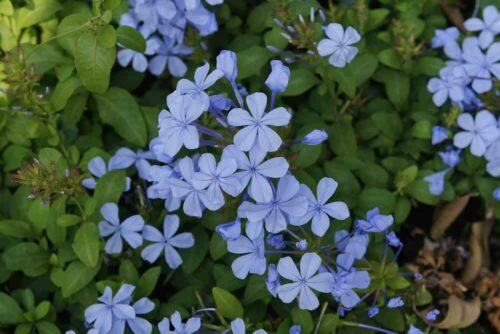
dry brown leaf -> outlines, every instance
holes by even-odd
[[[438,211],[436,216],[433,222],[431,230],[431,237],[433,240],[437,240],[441,239],[444,233],[448,228],[456,219],[465,208],[469,201],[470,195],[467,194],[457,198],[452,202],[445,205]]]
[[[454,295],[451,295],[448,299],[448,310],[445,318],[441,322],[434,324],[435,327],[440,329],[459,328],[464,328],[469,326],[475,322],[478,319],[481,312],[481,303],[479,298],[475,298],[474,300],[470,301],[466,301],[461,299]]]
[[[484,263],[483,255],[485,251],[483,243],[483,236],[485,224],[481,223],[474,223],[471,228],[471,232],[469,242],[469,252],[470,254],[464,269],[462,276],[462,281],[464,284],[468,284],[474,281],[478,275],[480,270]]]
[[[459,28],[462,32],[466,32],[466,30],[464,26],[464,19],[462,14],[459,8],[455,7],[449,5],[446,0],[439,0],[438,3],[441,8],[450,21]]]

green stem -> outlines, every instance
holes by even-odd
[[[322,319],[324,316],[326,312],[326,310],[328,306],[328,302],[325,302],[323,305],[319,318],[314,331],[314,334],[317,334],[319,332],[320,326]]]

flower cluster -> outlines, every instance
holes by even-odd
[[[193,48],[186,45],[185,32],[188,25],[196,29],[201,36],[207,36],[217,31],[218,27],[215,14],[204,6],[201,0],[129,0],[130,6],[129,12],[125,13],[120,20],[120,25],[129,26],[139,31],[146,41],[146,49],[144,53],[137,52],[129,49],[123,49],[118,52],[117,57],[118,63],[126,68],[130,63],[136,72],[144,72],[148,70],[154,75],[159,76],[167,69],[170,74],[177,77],[182,77],[188,69],[182,59],[189,55],[193,52]],[[224,0],[205,0],[210,5],[220,5]]]
[[[109,161],[109,169],[124,169],[134,165],[140,178],[149,183],[145,192],[148,199],[161,199],[168,213],[180,210],[187,216],[202,217],[206,210],[215,211],[223,207],[234,212],[234,221],[217,226],[216,231],[227,243],[227,250],[236,256],[231,265],[232,271],[237,278],[244,279],[250,274],[267,275],[266,283],[269,293],[288,304],[297,299],[300,308],[314,311],[319,305],[319,300],[314,291],[330,295],[340,306],[341,315],[374,293],[374,309],[370,314],[374,316],[380,305],[379,289],[370,290],[362,297],[357,293],[370,287],[371,280],[369,271],[357,269],[357,264],[364,261],[371,233],[384,233],[386,237],[386,250],[392,246],[400,252],[402,244],[394,233],[387,231],[393,223],[393,216],[381,214],[377,208],[368,212],[366,219],[355,220],[353,231],[339,230],[327,237],[332,221],[349,219],[350,215],[347,204],[332,199],[339,184],[330,177],[321,178],[314,192],[291,173],[289,163],[285,157],[291,145],[317,145],[328,138],[323,130],[313,130],[302,139],[284,143],[280,135],[280,128],[289,124],[292,114],[290,110],[276,106],[277,96],[287,88],[290,70],[278,60],[271,61],[272,70],[265,82],[271,93],[270,98],[263,92],[247,93],[236,81],[238,71],[236,55],[230,51],[222,51],[217,58],[217,68],[211,71],[208,63],[195,70],[194,81],[182,79],[178,82],[176,90],[166,97],[167,109],[161,111],[158,118],[158,137],[151,141],[147,152],[119,149]],[[104,220],[99,225],[101,235],[108,238],[105,251],[110,254],[121,253],[123,240],[134,249],[140,247],[146,241],[150,243],[141,250],[141,257],[148,262],[155,262],[163,252],[168,266],[172,269],[179,267],[183,260],[175,249],[192,247],[195,241],[191,233],[176,234],[180,224],[179,216],[172,214],[165,215],[162,234],[156,227],[146,225],[140,215],[135,215],[120,223],[117,204],[107,203],[100,209]],[[226,79],[233,90],[234,100],[222,94],[210,95],[211,87],[222,78]],[[397,297],[387,300],[387,307],[399,307],[404,303]],[[233,333],[243,333],[241,325],[233,322],[231,326]],[[159,327],[170,334],[168,318]],[[170,321],[177,330],[179,321],[174,314]],[[208,117],[216,121],[218,126],[207,127]],[[196,151],[202,147],[212,152],[200,154]],[[96,160],[92,160],[88,168],[92,170]],[[105,172],[103,160],[100,169]]]
[[[475,17],[466,20],[464,24],[467,30],[473,32],[479,32],[479,37],[471,36],[464,38],[461,46],[458,40],[460,36],[458,29],[453,27],[443,30],[437,30],[431,44],[435,48],[444,48],[444,53],[450,58],[446,63],[446,67],[440,70],[440,78],[432,78],[428,84],[428,89],[433,95],[433,101],[437,106],[441,106],[449,99],[453,106],[458,107],[462,112],[456,119],[457,126],[449,129],[443,126],[434,126],[432,137],[432,144],[436,145],[450,139],[450,132],[454,132],[453,139],[453,147],[449,146],[444,152],[440,152],[440,156],[447,168],[425,178],[429,185],[429,191],[436,196],[443,194],[446,174],[459,163],[461,150],[468,148],[473,156],[484,157],[487,161],[486,171],[493,177],[500,176],[500,132],[499,121],[492,112],[487,109],[496,107],[485,105],[482,96],[490,92],[497,95],[498,91],[494,84],[500,77],[500,42],[496,41],[496,36],[500,34],[500,14],[494,5],[484,7],[482,20]]]

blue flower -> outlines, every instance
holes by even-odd
[[[459,102],[463,100],[465,95],[464,90],[465,85],[468,83],[468,77],[464,68],[460,66],[453,67],[446,67],[440,70],[440,78],[431,78],[427,86],[428,91],[433,94],[433,101],[436,106],[442,106],[449,97],[452,102]]]
[[[388,304],[387,302],[387,307],[392,308],[398,308],[404,305],[404,301],[399,297],[400,296],[389,299]]]
[[[213,204],[213,210],[216,210],[220,208],[226,203],[222,191],[234,197],[240,193],[241,184],[237,176],[234,175],[238,167],[236,160],[232,159],[223,159],[217,164],[213,155],[209,153],[205,153],[200,156],[197,164],[200,171],[195,173],[193,182],[197,182],[197,187],[201,189],[208,189],[203,193],[204,201],[211,201]]]
[[[379,308],[375,306],[373,306],[369,308],[368,312],[368,316],[371,318],[372,318],[378,314],[379,312]]]
[[[278,296],[284,303],[289,303],[298,297],[300,309],[313,310],[319,306],[319,300],[312,290],[327,293],[331,291],[332,278],[332,274],[325,272],[316,274],[321,265],[321,259],[319,255],[315,253],[306,253],[301,257],[300,264],[300,273],[292,257],[287,257],[281,258],[278,263],[277,268],[279,275],[293,282],[285,284],[278,287]]]
[[[272,70],[265,82],[266,86],[270,89],[272,93],[281,93],[287,88],[290,76],[290,71],[288,67],[283,64],[279,59],[271,61]]]
[[[348,232],[344,230],[340,230],[335,233],[334,239],[338,249],[343,252],[350,255],[355,259],[362,259],[366,252],[369,240],[368,236],[363,233],[357,233],[350,237]],[[342,269],[346,269],[350,268],[350,264],[348,267],[344,264]]]
[[[192,48],[176,42],[174,39],[164,36],[163,39],[158,41],[158,48],[155,55],[149,62],[149,71],[154,75],[158,76],[162,74],[166,67],[172,76],[181,77],[185,75],[187,68],[182,58],[189,55],[193,52]]]
[[[291,326],[289,330],[289,334],[301,334],[301,326],[299,325],[294,325],[292,326]]]
[[[447,129],[445,127],[441,126],[433,126],[432,131],[432,144],[435,145],[440,143],[448,139]]]
[[[426,313],[425,318],[430,321],[435,321],[440,313],[440,312],[437,308]]]
[[[237,239],[241,234],[241,222],[238,218],[234,221],[229,223],[218,225],[215,230],[225,241],[232,241]]]
[[[243,202],[238,211],[242,217],[254,222],[264,220],[267,231],[273,233],[277,233],[286,229],[288,223],[293,223],[298,218],[303,216],[306,212],[308,203],[307,198],[299,194],[299,190],[300,186],[297,180],[292,175],[287,175],[279,180],[277,190],[271,200],[264,202],[259,202],[255,204],[248,202]]]
[[[316,129],[307,134],[300,143],[306,145],[317,145],[323,142],[328,139],[328,135],[324,130],[320,130]]]
[[[208,110],[210,102],[209,97],[205,91],[206,89],[210,87],[225,74],[217,68],[212,73],[208,74],[210,65],[207,62],[206,64],[196,69],[194,76],[194,82],[190,81],[186,79],[181,79],[177,84],[177,90],[180,94],[189,96],[189,98],[198,102],[202,107],[202,111]]]
[[[467,19],[464,23],[465,28],[469,31],[481,31],[479,38],[480,44],[483,49],[487,48],[493,41],[495,36],[500,33],[500,14],[494,5],[488,5],[483,10],[483,20],[475,17]]]
[[[237,61],[237,57],[235,53],[231,51],[226,50],[222,50],[216,59],[217,64],[216,67],[221,71],[222,71],[227,80],[231,82],[235,81],[238,75]]]
[[[449,169],[445,169],[445,170],[429,175],[423,178],[428,183],[429,191],[432,195],[436,196],[440,196],[444,191],[445,180],[445,176]]]
[[[235,174],[240,180],[241,184],[241,190],[245,189],[250,182],[250,186],[248,192],[252,198],[259,202],[265,202],[270,200],[274,194],[270,183],[267,178],[281,178],[288,172],[289,165],[286,159],[282,157],[277,157],[264,161],[266,154],[264,151],[253,150],[249,152],[249,157],[243,152],[233,145],[229,145],[223,150],[222,159],[232,159],[236,160],[238,167],[240,171]]]
[[[245,334],[246,332],[246,327],[244,321],[240,318],[236,318],[236,319],[232,321],[230,325],[231,333],[234,334]],[[261,329],[254,331],[253,334],[266,334],[267,332]],[[223,332],[226,333],[227,331]]]
[[[172,0],[136,0],[133,10],[137,17],[141,21],[152,31],[156,30],[159,24],[162,19],[167,20],[172,20],[177,13],[177,8]]]
[[[108,164],[110,170],[125,169],[129,167],[134,164],[136,168],[141,179],[147,179],[149,175],[149,169],[151,166],[147,160],[155,159],[155,156],[150,152],[143,152],[142,150],[138,150],[137,153],[127,148],[120,148],[111,158]]]
[[[269,233],[266,239],[267,244],[279,250],[280,249],[284,249],[286,246],[284,239],[282,234],[275,234]]]
[[[307,248],[308,244],[306,239],[301,239],[295,243],[295,247],[299,250],[301,251],[305,251]]]
[[[115,323],[121,320],[134,319],[136,315],[134,308],[129,305],[132,297],[132,294],[135,288],[134,286],[127,284],[123,284],[114,296],[110,287],[106,287],[103,294],[97,299],[100,303],[89,306],[85,310],[85,320],[88,324],[92,324],[94,328],[99,330],[102,333],[109,333]]]
[[[357,305],[361,299],[353,289],[366,289],[370,284],[370,277],[367,271],[357,271],[354,269],[346,271],[340,267],[337,272],[333,274],[333,279],[331,285],[331,293],[334,299],[340,302],[343,307],[350,309]]]
[[[178,170],[182,176],[183,180],[174,178],[170,180],[170,188],[174,197],[183,200],[183,210],[185,214],[197,217],[201,217],[205,207],[215,210],[215,207],[211,207],[214,203],[203,195],[204,191],[197,183],[194,177],[195,173],[194,166],[192,159],[188,157],[184,157],[177,165]]]
[[[461,153],[461,149],[453,149],[452,147],[448,147],[446,151],[442,152],[439,152],[439,156],[440,156],[442,161],[450,168],[452,168],[456,166],[461,160],[460,153]]]
[[[380,214],[379,208],[375,208],[367,212],[366,220],[362,220],[360,219],[356,220],[355,224],[357,228],[365,232],[370,232],[372,233],[385,231],[388,227],[392,225],[394,221],[392,215],[386,215]]]
[[[274,264],[270,264],[268,267],[268,272],[266,280],[266,286],[268,290],[272,296],[276,297],[278,293],[278,289],[280,285],[279,276],[279,274]]]
[[[392,231],[386,235],[386,239],[388,244],[391,246],[395,247],[399,247],[402,246],[402,243],[395,233]]]
[[[474,46],[465,50],[464,49],[463,57],[465,61],[464,67],[468,74],[473,79],[472,84],[473,90],[478,93],[484,93],[488,91],[492,88],[492,80],[491,76],[492,74],[498,79],[500,79],[500,42],[491,44],[487,51],[484,55],[478,46]]]
[[[159,230],[152,226],[148,225],[144,227],[143,235],[144,239],[151,242],[151,244],[144,248],[141,253],[142,258],[151,263],[155,262],[163,251],[167,265],[172,269],[177,269],[182,263],[182,259],[175,248],[191,248],[194,244],[194,239],[192,233],[186,232],[175,235],[179,227],[179,217],[176,215],[168,215],[164,218],[163,227],[163,235]]]
[[[168,110],[162,110],[159,116],[159,136],[162,142],[165,146],[165,152],[169,157],[174,157],[183,146],[189,149],[195,149],[199,147],[199,135],[196,126],[192,124],[204,111],[203,107],[198,101],[187,99],[178,93],[175,92],[167,96],[167,102]]]
[[[127,324],[130,329],[134,334],[152,333],[152,324],[145,319],[137,316],[138,315],[145,314],[150,312],[154,309],[155,305],[152,301],[145,297],[140,299],[132,305],[136,315],[135,318],[122,320],[118,320],[114,322],[110,333],[124,333],[125,329],[125,324]]]
[[[331,23],[324,29],[328,39],[322,39],[318,44],[317,49],[320,56],[329,56],[329,63],[333,66],[338,67],[342,67],[351,62],[358,53],[358,49],[352,45],[360,41],[361,37],[357,31],[351,27],[347,27],[344,33],[344,29],[339,23]]]
[[[234,143],[241,151],[248,151],[255,147],[265,152],[274,152],[281,146],[282,142],[280,136],[269,126],[283,126],[289,123],[291,116],[283,107],[276,108],[265,114],[267,102],[267,96],[259,92],[247,96],[246,102],[250,112],[240,108],[236,108],[231,110],[228,115],[228,123],[232,126],[244,126],[234,137]]]
[[[146,42],[146,49],[144,53],[142,53],[129,49],[121,49],[117,54],[117,61],[122,67],[126,67],[130,64],[132,64],[132,68],[137,72],[145,72],[148,68],[148,60],[145,55],[150,56],[156,53],[160,46],[156,38],[148,38]],[[146,38],[148,36],[143,36]]]
[[[492,194],[493,198],[497,201],[500,201],[500,187],[496,187],[498,188],[495,188]]]
[[[122,238],[133,248],[136,248],[142,245],[143,239],[140,233],[143,229],[144,225],[144,219],[139,215],[131,216],[121,223],[120,222],[118,214],[118,206],[114,203],[105,203],[100,210],[102,215],[105,220],[99,222],[98,224],[101,236],[106,237],[111,236],[107,241],[105,247],[106,254],[117,254],[122,252],[123,245]]]
[[[247,229],[246,233],[248,237],[240,235],[236,240],[231,240],[227,242],[228,251],[234,254],[244,254],[234,260],[231,266],[233,272],[236,277],[240,279],[245,279],[248,275],[250,273],[261,275],[265,272],[266,268],[265,245],[264,247],[263,233],[255,236],[251,231]]]
[[[412,325],[411,324],[410,329],[409,329],[407,334],[424,334],[424,332],[417,328]]]
[[[339,184],[332,178],[324,177],[319,181],[315,197],[310,189],[306,185],[301,185],[301,194],[307,197],[308,207],[306,214],[298,220],[299,222],[291,224],[300,225],[307,223],[312,219],[312,232],[316,235],[322,237],[326,232],[330,225],[330,217],[339,220],[346,220],[350,215],[347,205],[343,202],[338,201],[327,203],[327,201],[333,196]]]
[[[483,156],[488,145],[494,141],[499,135],[499,131],[497,127],[497,123],[495,117],[488,110],[482,110],[476,114],[474,119],[470,113],[464,113],[458,116],[457,122],[460,127],[465,130],[456,134],[454,137],[454,145],[459,148],[464,148],[470,146],[471,153],[476,156]]]
[[[431,41],[431,44],[433,48],[438,48],[443,47],[452,42],[455,42],[458,38],[460,34],[459,30],[455,27],[451,27],[443,30],[441,29],[437,29],[435,30],[435,34]]]
[[[106,164],[102,158],[97,156],[89,160],[88,165],[88,170],[94,177],[98,178],[102,178],[108,171]],[[82,186],[88,189],[95,189],[97,183],[94,178],[85,178],[82,182]],[[130,190],[131,179],[127,176],[125,186],[124,192]],[[113,170],[110,167],[109,170]]]
[[[189,318],[186,323],[182,323],[182,320],[179,312],[177,311],[171,315],[170,320],[168,318],[164,318],[158,325],[158,327],[160,334],[193,334],[198,332],[201,326],[201,322],[200,318],[196,317]],[[173,332],[170,328],[171,323],[174,328]]]
[[[489,145],[484,156],[488,162],[486,168],[487,171],[490,175],[495,177],[500,176],[500,137],[499,136],[494,142]]]

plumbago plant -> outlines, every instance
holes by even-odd
[[[494,220],[498,213],[498,95],[500,15],[495,4],[484,2],[417,0],[340,1],[286,0],[253,1],[223,0],[106,0],[82,1],[37,0],[23,1],[0,0],[0,78],[0,142],[2,175],[0,194],[0,331],[8,333],[147,333],[371,333],[422,333],[464,329],[487,332],[499,329],[498,284]]]

